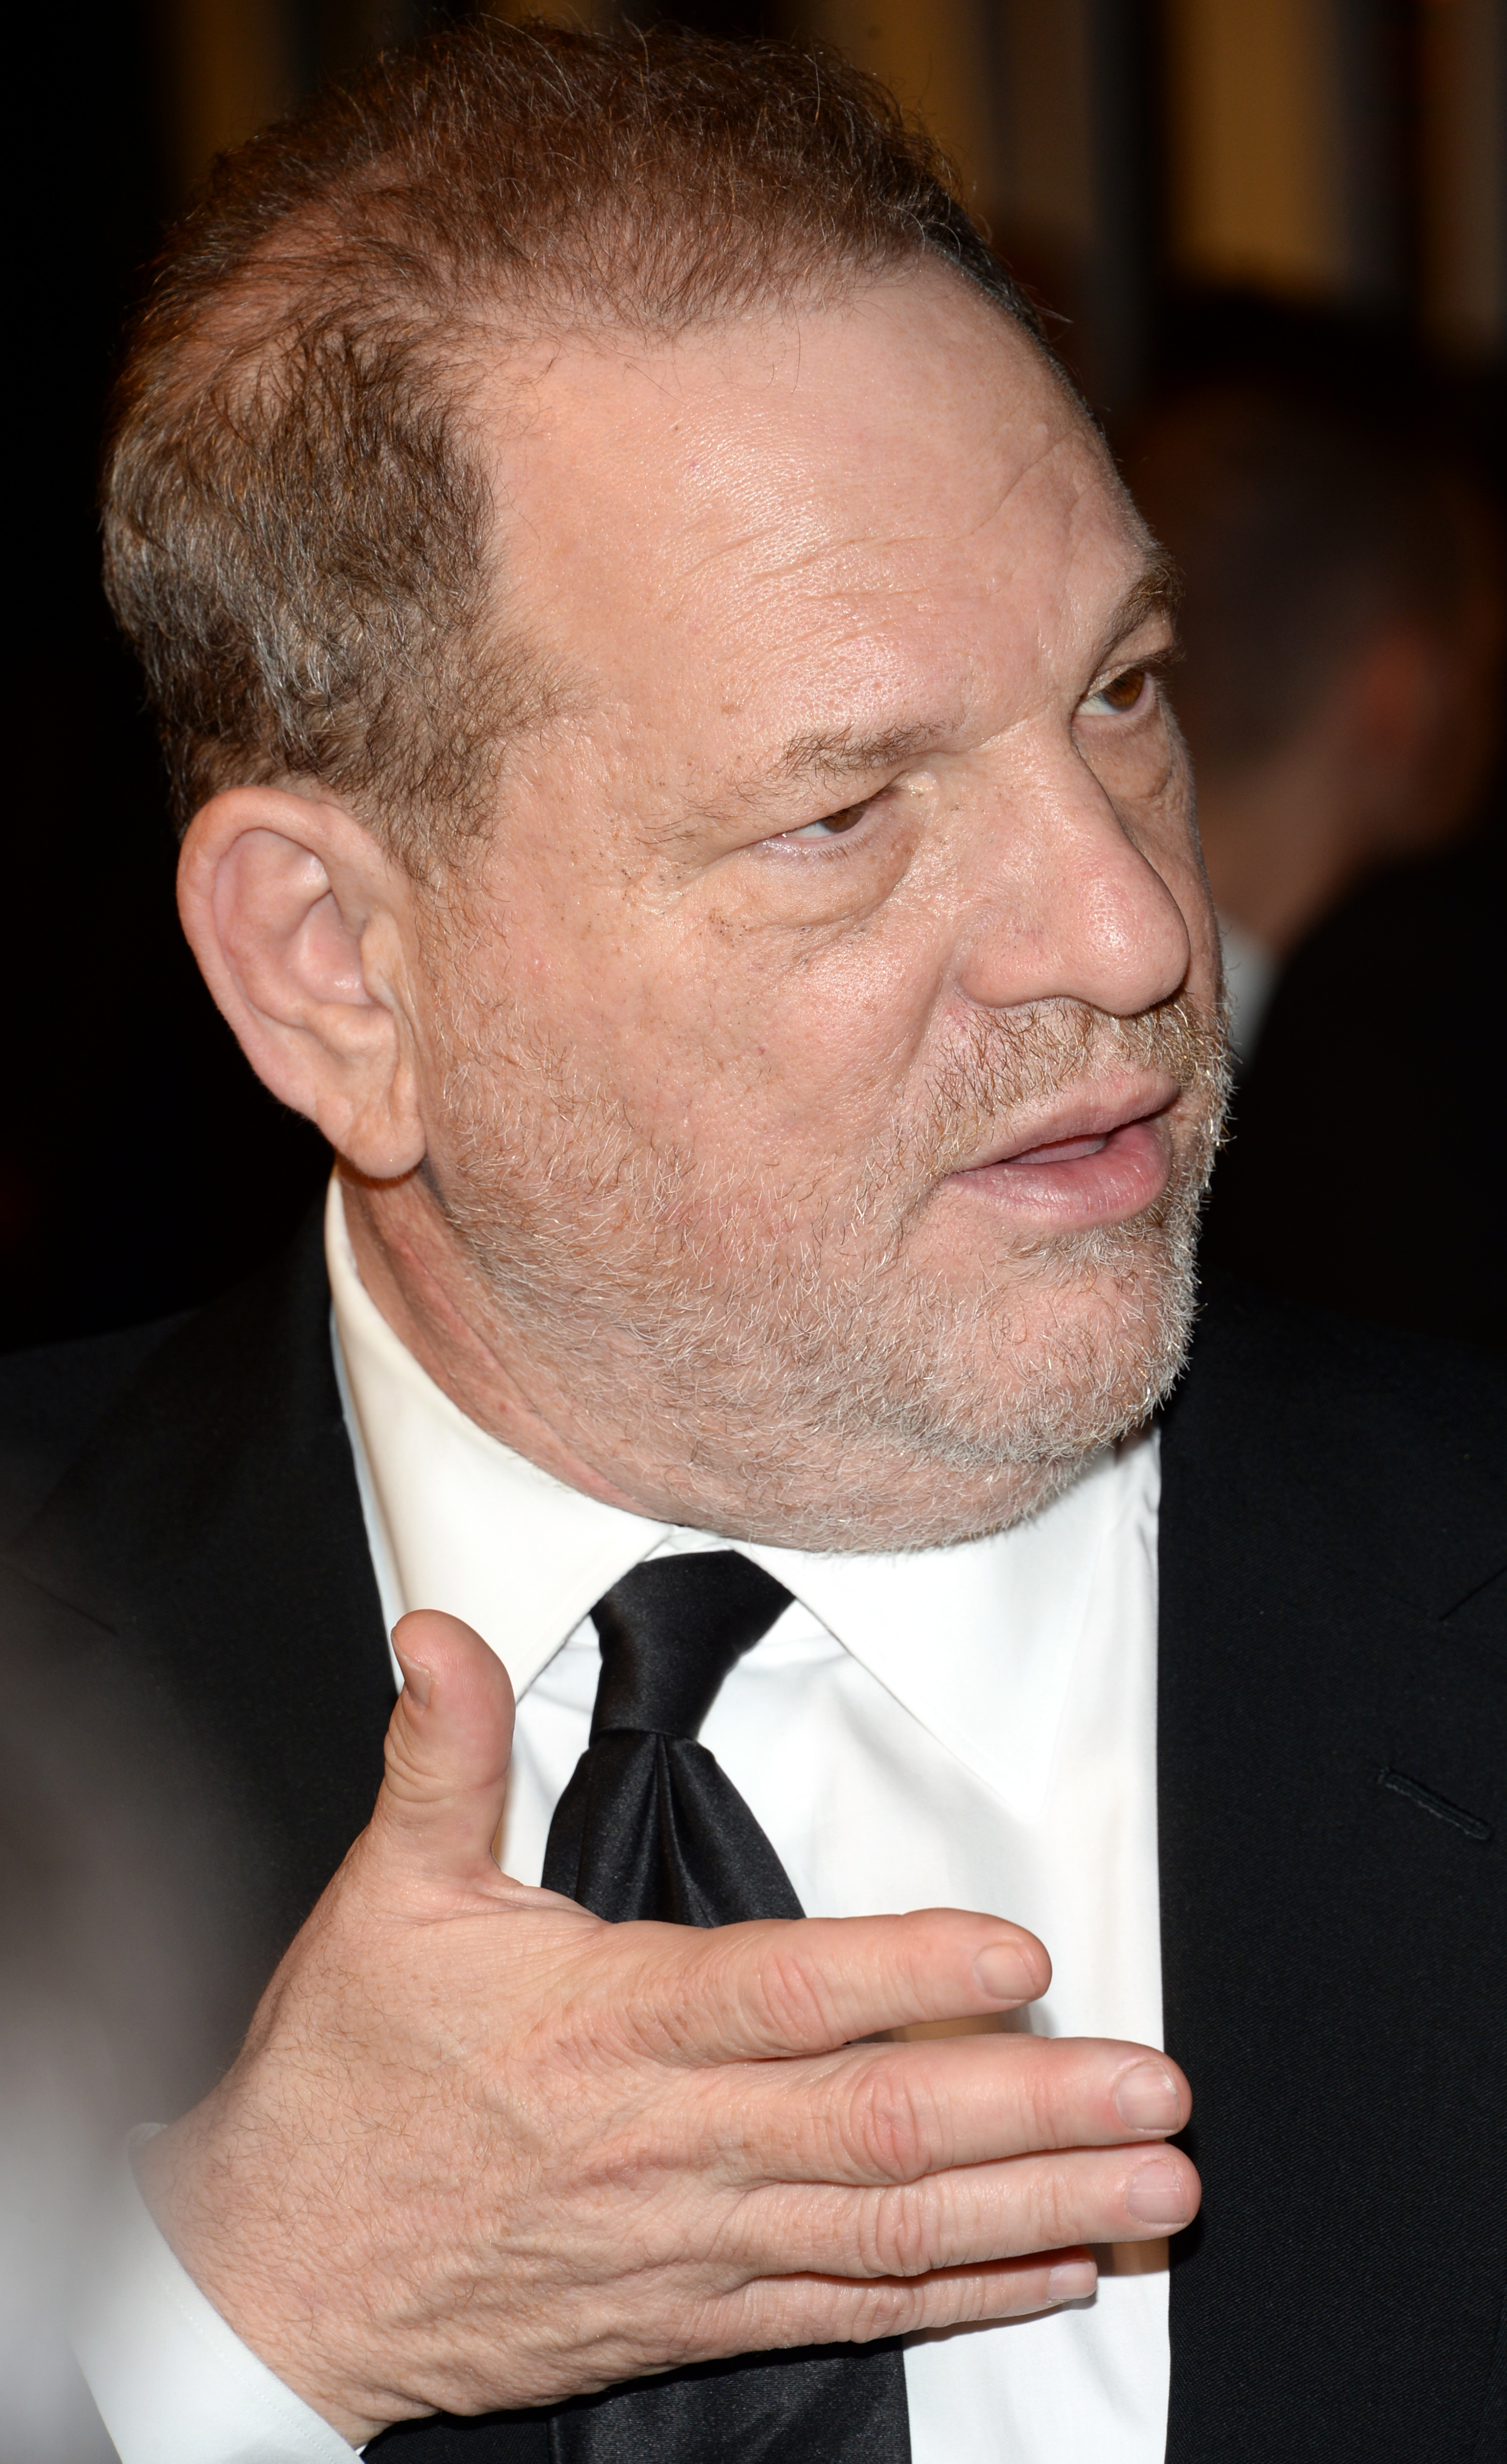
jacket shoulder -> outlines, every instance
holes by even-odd
[[[185,1312],[143,1325],[94,1337],[18,1352],[0,1357],[0,1546],[11,1539],[32,1519],[72,1463],[159,1349],[188,1321]]]
[[[71,1414],[59,1375],[47,1407],[53,1427],[79,1441],[38,1510],[0,1552],[0,1643],[9,1628],[65,1684],[71,1668],[97,1664],[181,1741],[184,1765],[204,1775],[236,1847],[237,1872],[272,1960],[290,1938],[371,1813],[394,1687],[330,1337],[330,1296],[318,1222],[313,1216],[290,1249],[257,1278],[164,1331],[131,1358],[123,1346],[112,1363],[67,1362]],[[48,1389],[46,1363],[27,1372],[32,1392]],[[269,1970],[251,1962],[251,2000]]]

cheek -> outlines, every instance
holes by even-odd
[[[1221,966],[1217,920],[1211,896],[1200,867],[1190,868],[1186,892],[1180,888],[1179,898],[1188,927],[1191,948],[1190,982],[1194,998],[1212,1012]]]
[[[661,1121],[735,1167],[755,1151],[761,1171],[798,1174],[804,1164],[867,1155],[905,1104],[908,1079],[920,1052],[931,1003],[885,933],[849,930],[819,947],[766,931],[727,936],[702,975],[657,982],[630,1039],[636,1072]]]
[[[729,1171],[784,1178],[846,1154],[866,1156],[904,1107],[935,1001],[937,964],[930,901],[920,896],[826,923],[733,913],[689,903],[669,911],[642,895],[577,877],[571,884],[495,880],[448,937],[434,992],[436,1012],[465,1019],[459,1045],[527,1107],[568,1110],[575,1097],[667,1144],[691,1148]]]
[[[911,1101],[911,1076],[919,1067],[931,1002],[885,933],[846,932],[824,949],[789,949],[763,936],[722,968],[683,1052],[665,1051],[665,1077],[680,1077],[683,1113],[697,1142],[712,1146],[734,1167],[755,1147],[761,1171],[797,1178],[807,1167],[827,1170],[848,1158],[856,1168],[882,1142]]]

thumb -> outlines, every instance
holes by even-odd
[[[405,1870],[438,1881],[469,1881],[484,1862],[491,1869],[491,1848],[501,1817],[513,1732],[514,1700],[507,1671],[474,1629],[444,1612],[419,1611],[404,1616],[393,1631],[393,1647],[405,1679],[385,1737],[384,1777],[371,1822],[376,1844],[399,1855]]]

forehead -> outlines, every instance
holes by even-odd
[[[630,709],[638,725],[722,738],[737,723],[861,721],[914,702],[921,721],[950,701],[963,728],[998,723],[1092,649],[1096,629],[1145,563],[1145,542],[1094,433],[1042,356],[1006,316],[944,269],[922,268],[835,304],[629,350],[588,340],[555,348],[513,393],[497,426],[508,597],[595,702]]]

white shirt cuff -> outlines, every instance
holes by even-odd
[[[79,2366],[122,2464],[351,2464],[354,2450],[329,2424],[293,2393],[235,2335],[173,2255],[142,2197],[127,2157],[117,2169],[102,2206],[98,2230],[75,2307],[73,2342]],[[133,2132],[133,2147],[152,2132]]]

